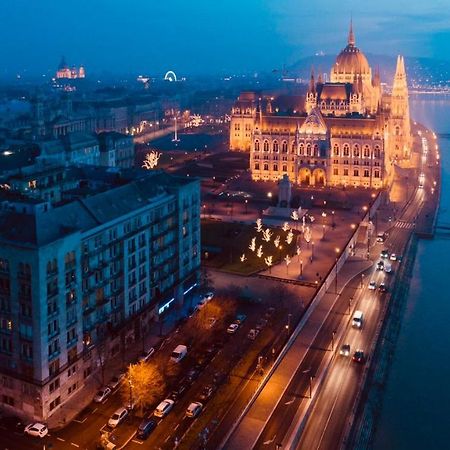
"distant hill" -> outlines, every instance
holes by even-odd
[[[442,85],[450,85],[450,61],[446,61],[429,58],[405,57],[405,62],[410,85],[427,85],[431,86]],[[330,70],[336,59],[336,55],[316,55],[303,58],[287,68],[287,76],[298,77],[307,80],[310,76],[311,67],[313,67],[316,75],[320,72],[329,74]],[[367,53],[366,56],[373,71],[378,67],[380,68],[381,80],[390,86],[395,72],[396,58],[395,56],[378,55]]]

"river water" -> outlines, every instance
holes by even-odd
[[[395,450],[450,449],[450,234],[437,233],[435,240],[419,242],[409,294],[395,353],[390,370],[381,413],[377,426],[374,444],[374,450]],[[450,99],[422,98],[411,99],[411,116],[436,132],[450,134]],[[439,138],[442,162],[442,185],[441,202],[438,223],[450,224],[450,138]]]

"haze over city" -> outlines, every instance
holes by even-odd
[[[448,27],[450,12],[447,0],[428,2],[412,0],[366,2],[323,0],[314,2],[287,0],[239,0],[219,1],[196,0],[190,1],[123,0],[69,1],[56,4],[51,0],[30,1],[16,0],[2,3],[1,9],[3,20],[0,30],[2,66],[1,73],[11,74],[25,70],[34,74],[49,74],[63,54],[75,64],[82,64],[95,73],[109,72],[114,73],[144,72],[154,74],[171,68],[186,75],[270,70],[294,63],[301,58],[321,51],[334,55],[339,49],[341,35],[345,33],[352,15],[358,40],[367,53],[431,57],[450,60],[450,41]]]

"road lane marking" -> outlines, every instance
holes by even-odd
[[[263,442],[263,445],[269,445],[275,441],[276,435],[276,433],[271,440],[266,440],[268,441]]]
[[[178,423],[174,428],[175,432],[177,430],[180,425],[180,423]]]
[[[99,431],[102,432],[104,432],[104,428],[108,425],[105,423],[100,429]]]
[[[82,424],[87,420],[87,417],[86,417],[82,420],[74,419],[74,422]]]
[[[92,414],[94,414],[98,409],[99,408],[95,408],[91,413]],[[85,418],[84,420],[86,420]]]
[[[164,442],[166,442],[164,443],[168,442],[171,437],[172,436],[168,435]]]
[[[71,442],[71,445],[78,448],[80,447],[78,444]]]
[[[143,445],[144,442],[142,441],[140,441],[133,439],[131,442],[141,445]]]
[[[56,439],[62,442],[65,442],[65,439],[58,437],[56,437]]]
[[[294,404],[295,398],[292,399],[292,400],[285,402],[286,407],[287,406],[292,404],[293,402]]]

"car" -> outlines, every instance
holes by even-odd
[[[236,317],[235,322],[240,325],[246,320],[247,316],[244,314],[238,314]]]
[[[144,440],[148,438],[148,437],[153,431],[156,428],[157,424],[156,420],[148,418],[144,418],[146,419],[143,419],[138,428],[136,433],[136,437],[141,440]]]
[[[139,356],[139,362],[147,362],[150,358],[155,352],[155,348],[151,347]]]
[[[218,320],[214,317],[209,317],[207,320],[207,328],[211,329],[216,323],[217,321]]]
[[[376,269],[379,270],[384,270],[384,262],[381,260],[377,262],[377,264]]]
[[[213,387],[210,385],[208,385],[204,387],[199,397],[200,397],[200,400],[204,400],[202,401],[208,400],[211,396],[213,392]]]
[[[162,418],[164,417],[170,412],[174,405],[174,400],[170,399],[166,399],[161,402],[160,403],[154,411],[154,416]]]
[[[112,414],[108,421],[108,425],[110,428],[114,428],[118,426],[128,415],[129,411],[128,409],[124,407],[120,407]]]
[[[186,377],[189,383],[191,383],[196,380],[199,376],[200,375],[200,371],[199,368],[194,367],[187,372],[187,376]]]
[[[360,363],[364,363],[365,361],[365,355],[363,350],[361,350],[359,349],[355,351],[353,356],[352,359],[355,362]]]
[[[268,321],[265,319],[259,319],[255,327],[257,330],[261,330],[267,325]]]
[[[108,384],[108,386],[111,390],[115,390],[122,382],[124,380],[125,374],[121,373],[119,375],[115,376],[112,377]]]
[[[208,301],[204,298],[203,298],[197,303],[196,308],[196,310],[200,310],[201,309],[205,306]]]
[[[97,403],[101,403],[107,399],[111,393],[111,391],[110,387],[106,386],[105,386],[98,391],[94,397],[94,402]]]
[[[391,254],[389,259],[392,261],[396,261],[397,259],[397,257],[395,253],[393,253]]]
[[[376,290],[377,286],[376,282],[373,280],[369,282],[368,289],[371,290]]]
[[[214,296],[214,293],[211,291],[208,292],[204,294],[203,294],[202,298],[208,301],[212,300]]]
[[[379,292],[383,293],[387,292],[387,288],[384,282],[380,283],[380,284],[378,288]]]
[[[183,396],[186,392],[188,388],[190,383],[187,379],[183,378],[179,383],[177,388],[172,391],[169,397],[172,400],[176,401]]]
[[[383,249],[380,253],[380,257],[384,259],[387,259],[389,257],[389,253],[387,249]]]
[[[240,325],[236,323],[231,323],[227,329],[227,333],[229,334],[233,334],[238,330],[239,326]]]
[[[45,437],[48,433],[48,429],[46,425],[42,424],[43,423],[35,422],[37,423],[32,423],[26,426],[24,430],[24,433],[29,435],[32,436],[41,438]]]
[[[259,333],[259,330],[257,329],[251,329],[248,334],[247,337],[251,340],[255,340]]]
[[[199,402],[192,402],[188,407],[186,411],[186,416],[191,418],[195,418],[196,417],[200,414],[203,408],[203,404]]]
[[[339,354],[346,357],[350,355],[350,351],[351,349],[350,344],[343,344],[340,349]]]

